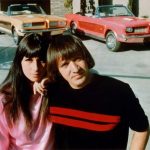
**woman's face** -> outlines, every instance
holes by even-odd
[[[46,62],[45,62],[41,60],[37,57],[35,57],[29,58],[24,56],[21,62],[22,69],[24,74],[30,81],[35,82],[40,82],[43,77],[45,76],[46,72]]]

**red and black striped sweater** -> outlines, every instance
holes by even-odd
[[[100,150],[109,149],[126,149],[128,137],[129,128],[130,128],[136,131],[143,131],[147,129],[148,125],[148,119],[140,105],[138,100],[135,96],[128,84],[124,83],[121,81],[111,78],[95,74],[93,79],[91,83],[81,89],[72,89],[67,82],[63,81],[49,87],[49,119],[53,122],[55,126],[56,136],[56,143],[57,149],[66,149],[70,150],[72,149],[76,150],[85,149],[96,149]]]

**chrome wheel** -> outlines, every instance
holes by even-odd
[[[112,51],[114,51],[114,52],[119,50],[121,46],[121,43],[118,41],[117,40],[115,34],[111,31],[110,33],[109,31],[106,37],[106,44],[108,49]]]
[[[21,39],[21,36],[18,35],[15,28],[13,28],[12,35],[13,35],[13,39],[16,45],[18,45]]]
[[[70,28],[71,26],[71,32],[72,34],[76,34],[77,32],[77,24],[74,22],[72,22]]]

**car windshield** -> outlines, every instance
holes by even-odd
[[[124,6],[109,6],[111,5],[107,6],[108,5],[104,6],[99,6],[98,11],[97,9],[96,15],[100,17],[107,17],[122,16],[134,16],[131,11]]]
[[[45,14],[44,10],[40,7],[36,5],[13,5],[15,6],[11,6],[10,9],[10,15],[20,15],[35,14]]]

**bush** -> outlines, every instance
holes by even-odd
[[[73,7],[72,6],[72,0],[64,0],[64,7],[69,8]]]

